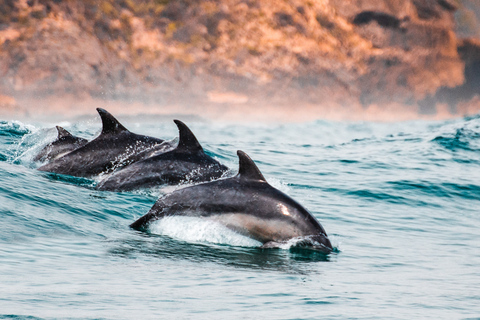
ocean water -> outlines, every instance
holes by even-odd
[[[208,153],[236,172],[238,164],[236,150],[243,150],[253,158],[269,182],[301,203],[319,220],[329,235],[336,250],[328,255],[287,246],[279,249],[261,249],[256,241],[236,234],[221,226],[190,218],[171,218],[156,222],[150,235],[129,229],[128,225],[147,212],[159,196],[177,188],[169,187],[126,193],[94,191],[96,181],[55,175],[35,170],[40,165],[32,161],[35,154],[56,136],[54,125],[59,124],[76,135],[90,139],[100,132],[100,120],[93,116],[82,120],[60,123],[0,121],[0,318],[7,319],[480,319],[480,116],[446,121],[418,121],[390,123],[314,121],[291,124],[230,124],[211,121],[185,120]],[[133,132],[174,140],[178,132],[173,121],[119,117],[120,121]]]

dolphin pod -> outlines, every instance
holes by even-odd
[[[206,154],[195,136],[183,122],[174,119],[179,131],[179,140],[177,146],[158,138],[140,135],[130,132],[116,119],[104,109],[96,108],[102,120],[102,130],[99,136],[89,142],[73,136],[61,127],[57,127],[58,133],[57,140],[48,145],[37,155],[36,159],[52,160],[37,170],[90,178],[105,172],[106,177],[97,184],[96,189],[108,191],[128,191],[165,184],[178,184],[183,182],[198,183],[175,191],[158,199],[149,212],[130,225],[133,229],[145,231],[151,222],[170,216],[184,216],[197,217],[217,222],[236,232],[260,241],[264,247],[275,247],[292,239],[302,246],[306,246],[328,254],[334,249],[323,227],[302,205],[269,184],[251,158],[242,151],[238,150],[239,166],[238,174],[232,177],[223,177],[228,168]]]

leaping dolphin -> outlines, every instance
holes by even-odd
[[[168,216],[186,216],[199,217],[214,220],[239,233],[248,236],[261,242],[268,247],[296,238],[302,239],[301,243],[326,253],[332,252],[333,247],[323,227],[307,210],[294,200],[282,192],[269,185],[256,165],[247,154],[239,150],[237,154],[239,158],[239,173],[233,177],[196,185],[180,189],[158,199],[148,213],[130,225],[131,228],[144,231],[150,222]]]
[[[204,182],[219,178],[229,169],[206,154],[195,136],[187,126],[179,120],[173,120],[179,129],[179,141],[176,148],[166,152],[131,164],[115,172],[100,182],[96,187],[98,190],[119,191],[129,191],[137,189],[157,186],[163,184],[177,184],[185,181],[192,182]]]
[[[129,164],[147,157],[157,152],[162,152],[171,148],[169,143],[157,138],[136,134],[129,131],[108,112],[100,108],[96,108],[101,118],[103,127],[100,135],[83,146],[37,169],[39,170],[80,177],[92,177],[103,172],[110,172],[119,167]]]
[[[34,157],[34,161],[49,161],[57,159],[70,152],[86,144],[89,141],[86,139],[74,136],[69,132],[60,126],[56,126],[58,134],[57,139],[47,145]]]

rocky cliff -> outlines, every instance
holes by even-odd
[[[317,0],[313,1],[287,0],[216,0],[209,1],[187,0],[84,0],[4,0],[0,5],[0,109],[5,113],[52,114],[60,110],[74,114],[86,113],[82,106],[96,104],[114,106],[122,112],[133,112],[154,113],[192,113],[222,117],[253,116],[307,118],[320,116],[342,118],[384,118],[401,119],[414,117],[419,114],[434,115],[468,114],[477,112],[479,90],[475,86],[480,65],[480,43],[473,39],[457,39],[454,15],[460,4],[453,0]]]

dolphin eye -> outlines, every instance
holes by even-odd
[[[290,216],[291,215],[287,207],[283,204],[278,204],[277,206],[282,214],[288,216]]]

